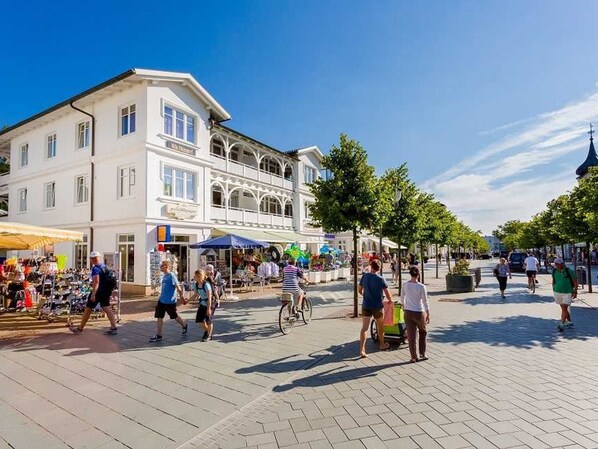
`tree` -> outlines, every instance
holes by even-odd
[[[329,154],[322,159],[322,167],[331,172],[331,176],[327,179],[320,178],[309,187],[316,200],[310,208],[314,223],[328,232],[338,233],[351,230],[353,234],[354,260],[353,264],[354,276],[354,316],[358,317],[357,272],[357,234],[363,229],[375,229],[382,218],[382,208],[378,205],[381,188],[374,173],[374,168],[367,163],[367,153],[357,141],[348,138],[345,134],[341,134],[339,144],[334,146]]]
[[[503,224],[493,231],[493,235],[502,241],[508,251],[511,251],[519,248],[520,238],[521,240],[521,233],[523,229],[523,223],[519,220],[510,220]]]
[[[411,181],[406,164],[403,164],[397,168],[389,169],[384,173],[380,179],[380,188],[382,192],[383,203],[385,212],[382,223],[382,229],[383,235],[393,238],[399,246],[400,259],[402,259],[401,245],[409,246],[417,241],[417,229],[419,217],[421,211],[418,207],[417,201],[419,193],[417,186]],[[399,267],[398,275],[399,295],[401,290],[402,276],[402,271]],[[401,199],[397,205],[395,198],[397,190],[401,190]]]

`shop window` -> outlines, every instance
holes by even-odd
[[[180,199],[195,201],[195,173],[176,168],[165,166],[163,178],[164,186],[164,196]]]
[[[211,154],[218,157],[224,158],[226,157],[225,152],[224,142],[219,138],[216,137],[212,140],[210,150],[211,148]]]
[[[88,268],[88,242],[87,235],[84,235],[82,242],[76,242],[74,248],[75,256],[74,258],[75,268],[78,269]]]
[[[122,234],[118,236],[118,245],[121,262],[122,280],[126,282],[134,282],[134,267],[135,245],[135,234]]]

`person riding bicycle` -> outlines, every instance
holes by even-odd
[[[303,279],[306,284],[308,283],[307,279],[305,278],[303,270],[299,269],[295,264],[295,260],[292,257],[288,259],[287,264],[283,270],[283,278],[282,293],[292,293],[296,307],[296,310],[301,310],[303,298],[305,293],[301,290],[299,283],[299,279]]]
[[[537,259],[533,255],[531,252],[528,252],[527,258],[524,261],[524,265],[528,279],[528,287],[531,291],[532,287],[532,283],[536,282],[536,275],[538,271],[539,263]]]

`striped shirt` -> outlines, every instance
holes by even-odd
[[[303,278],[303,271],[299,269],[294,265],[287,265],[283,270],[283,279],[282,292],[296,292],[300,290],[299,283],[299,278]]]

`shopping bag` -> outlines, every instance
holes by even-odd
[[[394,303],[391,301],[384,301],[383,305],[384,307],[384,325],[387,326],[392,326],[394,323]]]

